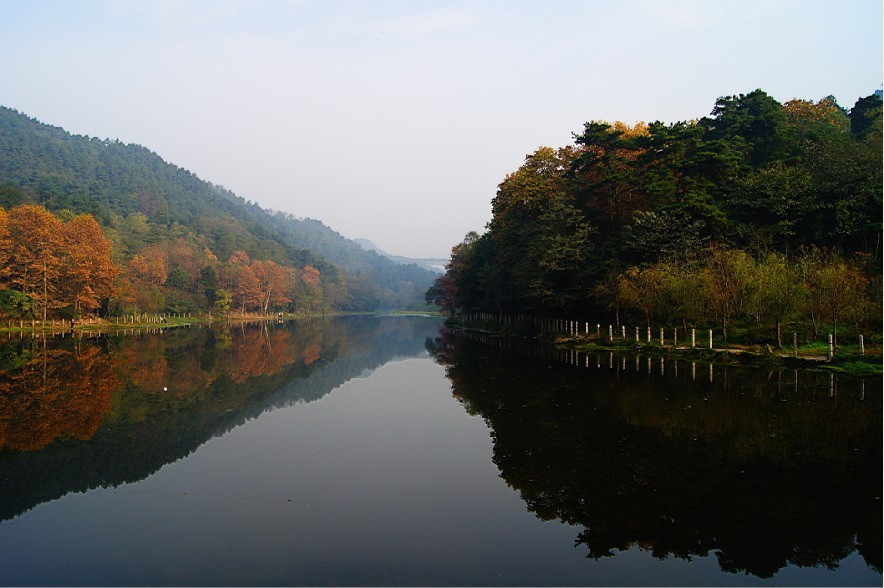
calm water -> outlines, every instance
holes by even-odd
[[[588,356],[442,333],[438,322],[425,318],[351,318],[311,322],[174,330],[166,333],[92,339],[10,340],[0,347],[0,585],[882,585],[882,378],[858,380],[821,372],[755,369],[602,354]]]

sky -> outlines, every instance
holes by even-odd
[[[781,102],[796,98],[816,101],[833,94],[846,109],[882,86],[882,0],[619,0],[468,1],[204,0],[0,0],[0,104],[72,133],[143,145],[165,159],[266,208],[320,220],[348,238],[367,238],[387,252],[408,257],[446,257],[468,231],[485,229],[498,184],[540,146],[568,146],[587,121],[676,122],[708,116],[718,97],[748,93],[760,88]]]

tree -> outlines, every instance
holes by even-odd
[[[837,350],[837,332],[838,322],[850,308],[865,305],[865,291],[868,281],[860,272],[846,264],[840,257],[833,253],[811,258],[807,274],[808,282],[811,298],[827,313],[832,325],[833,344]]]
[[[660,284],[660,274],[656,267],[652,266],[632,267],[625,272],[618,277],[618,285],[623,301],[627,305],[640,310],[644,315],[647,327],[651,327],[651,317],[659,304]]]
[[[215,292],[215,299],[213,305],[214,312],[222,313],[227,317],[229,317],[229,313],[233,299],[232,294],[228,291],[224,289],[217,289]]]
[[[45,322],[49,308],[57,308],[61,306],[58,296],[58,284],[62,269],[62,260],[64,255],[63,224],[53,215],[42,206],[24,205],[10,209],[6,219],[6,239],[1,251],[6,261],[5,279],[7,284],[31,297],[34,301]]]
[[[655,265],[660,277],[659,292],[660,304],[669,316],[670,322],[676,324],[680,322],[686,334],[689,324],[696,324],[706,312],[706,302],[699,276],[701,272],[700,265],[696,259],[671,259],[659,262]]]
[[[278,307],[292,301],[287,295],[292,285],[293,277],[292,273],[278,264],[270,260],[264,261],[257,260],[252,263],[252,269],[257,280],[260,293],[260,303],[262,311],[266,314],[271,307]]]
[[[33,308],[33,302],[31,297],[19,291],[10,289],[0,290],[0,313],[7,316],[13,316],[17,318],[23,317],[29,315]]]
[[[425,301],[427,305],[433,305],[446,312],[452,317],[455,315],[457,308],[457,289],[452,277],[447,273],[438,277],[430,288],[425,293]]]
[[[547,147],[543,147],[527,157],[525,163],[501,183],[492,205],[493,217],[489,225],[489,238],[481,243],[476,235],[477,252],[482,252],[482,263],[464,264],[468,268],[480,268],[485,264],[493,273],[485,284],[495,289],[494,295],[485,294],[484,299],[509,300],[521,307],[540,309],[567,307],[586,295],[585,275],[591,266],[588,254],[593,248],[590,237],[596,231],[578,207],[574,196],[568,189],[567,175],[572,166],[576,152],[573,148],[564,148],[557,151]],[[464,283],[456,279],[460,296],[464,297]],[[464,247],[473,245],[464,241]]]
[[[714,309],[721,323],[723,338],[727,343],[728,333],[728,326],[731,318],[742,310],[747,299],[748,293],[749,276],[753,266],[752,258],[746,252],[739,250],[730,250],[717,245],[709,248],[701,274],[701,280],[709,302],[709,306]]]
[[[118,273],[118,269],[111,260],[111,244],[92,215],[79,215],[64,225],[63,237],[65,245],[64,268],[61,278],[66,301],[72,306],[75,315],[79,315],[83,311],[92,312],[98,309],[104,299],[110,298],[114,291],[114,282]]]
[[[759,89],[748,94],[735,96],[722,97],[717,100],[712,112],[712,118],[704,118],[699,122],[708,129],[709,139],[737,140],[744,143],[748,161],[753,166],[760,166],[775,160],[783,155],[785,146],[785,117],[781,104],[763,91]]]
[[[783,254],[770,252],[755,264],[751,279],[750,305],[759,322],[771,320],[775,323],[775,332],[778,347],[782,347],[782,323],[785,317],[796,309],[804,290],[801,278],[797,270],[787,259]]]
[[[169,273],[165,253],[160,245],[152,245],[133,257],[126,266],[126,278],[130,285],[127,294],[126,301],[144,312],[158,312],[165,307],[166,299],[165,292],[163,288],[168,278]]]
[[[310,314],[316,312],[321,309],[323,302],[323,293],[321,285],[321,275],[319,270],[312,266],[307,265],[301,271],[299,285],[301,286],[300,295],[298,299],[299,306],[303,308],[306,313]]]
[[[849,115],[850,125],[850,131],[857,139],[862,139],[875,130],[875,120],[880,121],[882,114],[882,100],[880,96],[876,94],[859,99],[851,110]],[[880,125],[877,130],[880,132]]]

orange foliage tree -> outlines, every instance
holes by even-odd
[[[62,267],[61,283],[64,300],[71,304],[75,315],[98,310],[102,300],[112,295],[114,290],[114,282],[119,270],[111,261],[111,244],[94,218],[90,215],[79,215],[64,225],[63,238],[65,249],[65,262]]]
[[[61,221],[41,206],[26,205],[12,208],[7,215],[5,233],[1,249],[4,260],[4,282],[6,286],[20,291],[31,297],[45,321],[49,308],[58,308],[62,306],[58,294],[59,279],[61,274],[65,248],[63,226]]]
[[[290,268],[286,268],[270,260],[264,261],[257,260],[252,263],[252,269],[257,280],[260,294],[260,304],[263,312],[267,313],[271,307],[277,308],[291,301],[288,294],[294,283],[294,273]]]

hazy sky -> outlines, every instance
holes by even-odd
[[[587,120],[672,122],[708,116],[717,98],[762,89],[781,102],[796,98],[818,100],[831,94],[847,109],[882,85],[882,0],[814,1],[810,0],[436,1],[358,1],[0,0],[0,104],[74,133],[144,145],[166,159],[267,208],[318,219],[349,238],[365,237],[395,255],[444,257],[469,229],[481,231],[490,218],[490,202],[499,183],[539,146],[566,146]]]

